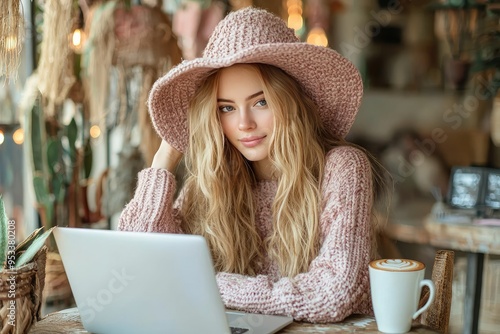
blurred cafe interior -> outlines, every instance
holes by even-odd
[[[38,227],[64,226],[115,230],[120,212],[133,195],[138,171],[151,164],[160,141],[149,119],[146,101],[154,81],[184,59],[199,57],[215,25],[231,11],[253,5],[280,15],[304,42],[331,47],[352,61],[361,73],[364,89],[362,105],[347,139],[368,149],[391,174],[393,183],[389,201],[377,204],[379,215],[387,223],[379,232],[379,252],[382,256],[419,259],[431,268],[436,250],[444,248],[455,250],[450,333],[466,332],[465,314],[473,311],[465,306],[470,297],[467,282],[473,277],[480,286],[477,313],[479,333],[499,333],[500,322],[500,1],[485,0],[91,0],[1,0],[0,8],[0,191],[8,217],[16,223],[16,240],[21,241]],[[43,306],[44,314],[75,306],[71,291],[58,253],[48,251]],[[183,169],[179,168],[177,177],[181,183]]]

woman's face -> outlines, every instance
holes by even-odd
[[[263,86],[260,79],[260,75],[257,69],[249,65],[235,65],[220,70],[219,85],[217,95],[218,110],[223,131],[228,140],[248,160],[254,162],[254,167],[261,168],[268,165],[269,161],[268,156],[269,148],[274,126],[274,114],[267,104],[263,91]]]

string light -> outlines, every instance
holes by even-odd
[[[18,128],[13,134],[12,137],[14,142],[19,145],[23,144],[24,140],[24,132],[22,128]]]
[[[310,44],[327,47],[328,43],[328,39],[325,32],[322,28],[318,27],[311,29],[307,37],[306,41],[309,45]]]
[[[301,2],[294,2],[290,4],[287,11],[289,15],[290,14],[296,14],[303,15],[302,8]]]
[[[101,130],[98,125],[93,125],[90,129],[90,136],[95,139],[99,137],[101,134]]]
[[[286,2],[288,17],[287,23],[288,27],[294,29],[296,33],[303,28],[304,22],[302,15],[303,14],[302,5],[302,1],[300,0],[287,0]]]
[[[83,49],[84,44],[86,40],[86,35],[84,31],[78,28],[77,28],[70,34],[69,39],[69,44],[71,49],[76,53],[81,53]]]
[[[73,33],[72,39],[72,43],[74,47],[80,47],[82,43],[82,33],[81,29],[76,29]]]
[[[303,25],[303,19],[301,15],[297,14],[290,14],[288,18],[288,27],[293,29],[296,31],[301,29]]]

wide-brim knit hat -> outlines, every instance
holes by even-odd
[[[342,138],[346,136],[353,123],[361,101],[363,91],[362,82],[358,71],[351,62],[332,49],[300,42],[293,30],[289,28],[282,19],[265,10],[248,7],[229,14],[217,25],[209,40],[201,58],[182,62],[156,81],[151,90],[148,101],[151,118],[155,128],[159,135],[177,150],[185,153],[189,140],[187,117],[188,105],[196,90],[213,70],[241,63],[261,63],[275,66],[283,70],[296,80],[318,107],[319,117],[332,132]]]

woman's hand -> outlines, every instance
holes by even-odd
[[[174,148],[163,139],[159,148],[155,154],[151,167],[156,168],[161,168],[166,169],[173,174],[174,174],[179,163],[183,156],[183,154]]]

